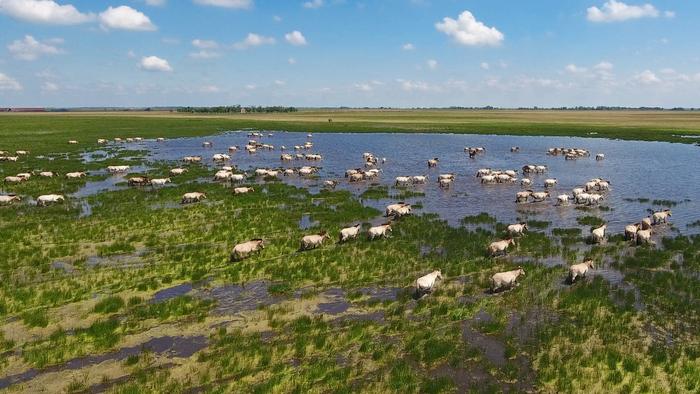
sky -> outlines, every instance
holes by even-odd
[[[627,106],[699,107],[700,103],[700,1],[674,0],[534,0],[73,0],[0,0],[0,106],[55,107],[98,106],[139,107],[143,106],[278,105],[305,107],[401,107],[496,106],[500,107]]]

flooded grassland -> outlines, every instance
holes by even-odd
[[[0,166],[3,177],[23,172],[54,171],[60,175],[48,179],[35,174],[26,182],[2,185],[2,194],[16,193],[22,200],[0,208],[0,275],[0,389],[12,392],[60,391],[79,392],[471,392],[697,392],[700,388],[700,214],[694,168],[700,150],[691,145],[594,139],[412,134],[335,134],[267,133],[251,138],[246,130],[196,138],[115,142],[78,152],[62,153],[65,141]],[[557,178],[549,199],[541,203],[515,203],[521,183],[485,185],[475,175],[480,168],[519,170],[526,164],[547,165],[547,173],[529,176],[533,190],[542,190],[546,178]],[[556,198],[593,178],[607,179],[611,185],[601,205],[556,204]],[[637,246],[623,238],[624,227],[664,208],[674,211],[668,223],[653,226],[652,245]],[[365,229],[386,222],[384,207],[399,200],[413,203],[413,214],[392,220],[392,237],[369,241]],[[530,229],[504,257],[491,258],[485,250],[491,241],[507,238],[505,226],[526,221]],[[376,179],[349,183],[344,171],[364,166],[364,151],[386,159]],[[514,289],[491,293],[490,276],[520,266],[527,272]],[[265,248],[248,259],[230,262],[233,245],[253,238],[264,238]],[[431,294],[419,298],[413,289],[415,279],[438,268],[444,277]],[[255,169],[298,169],[304,166],[319,167],[313,176],[255,176]],[[545,154],[549,146],[587,148],[593,156],[572,160]],[[591,258],[596,266],[582,281],[568,282],[568,266]],[[300,252],[301,237],[326,230],[332,237],[320,248]],[[239,184],[213,181],[214,173],[226,164],[246,176]],[[129,177],[172,178],[164,187],[127,185]],[[360,223],[363,234],[350,242],[338,243],[339,229]],[[590,229],[604,223],[610,227],[604,244],[590,244]],[[396,188],[396,176],[427,175],[427,183]],[[39,194],[65,194],[66,202],[37,208]],[[320,153],[322,160],[279,160],[283,144],[291,155]],[[180,205],[184,192],[206,192],[205,201]],[[250,139],[275,147],[247,154],[243,148]],[[449,189],[436,184],[440,173],[456,174]],[[484,146],[487,151],[470,160],[464,146]],[[130,165],[126,174],[109,174],[106,166]],[[231,161],[217,164],[211,158],[216,153],[230,154]],[[202,155],[202,164],[185,164],[183,156]],[[231,187],[252,186],[252,193],[234,195]],[[64,173],[86,170],[85,178],[66,179]],[[427,159],[439,157],[438,168],[427,168]],[[188,169],[183,175],[169,175],[174,166]],[[328,179],[339,182],[334,189],[323,186]],[[311,149],[293,150],[309,140]],[[605,153],[605,160],[594,160],[595,153]]]

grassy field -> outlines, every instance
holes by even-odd
[[[115,393],[338,392],[444,393],[449,392],[699,392],[700,380],[700,236],[665,238],[660,248],[632,247],[617,234],[605,246],[586,245],[581,229],[550,229],[548,222],[531,222],[531,232],[523,237],[511,258],[489,258],[484,251],[489,242],[505,237],[504,226],[486,213],[462,219],[463,226],[451,227],[435,215],[421,214],[396,220],[392,238],[370,242],[365,236],[345,244],[334,243],[340,227],[374,221],[382,213],[364,206],[347,191],[324,191],[316,194],[275,180],[247,179],[257,192],[234,197],[229,188],[210,181],[214,170],[194,164],[168,188],[123,188],[40,209],[27,201],[46,192],[68,194],[107,176],[98,172],[108,164],[142,165],[144,154],[118,146],[102,147],[115,156],[107,161],[81,162],[80,153],[93,147],[97,138],[205,135],[220,130],[268,123],[316,131],[361,125],[376,113],[341,113],[327,126],[327,113],[240,117],[212,117],[118,114],[107,115],[13,115],[0,117],[0,150],[28,149],[32,153],[16,162],[0,162],[2,176],[40,169],[60,172],[91,170],[87,179],[35,178],[18,185],[3,185],[3,191],[20,194],[24,202],[0,208],[0,388],[12,392],[79,392],[106,391]],[[572,285],[565,282],[568,264],[592,257],[599,267],[622,272],[629,286],[591,277]],[[517,288],[495,295],[487,291],[491,274],[523,265],[527,273]],[[266,249],[248,259],[231,264],[228,257],[234,244],[257,236],[266,239]],[[417,277],[439,267],[445,278],[430,296],[416,300],[411,286]],[[330,231],[334,240],[314,251],[298,252],[301,236],[321,230]],[[377,186],[366,191],[365,198],[401,197],[410,192]],[[181,194],[195,190],[208,193],[204,203],[180,206]],[[147,176],[162,177],[177,163],[150,162]],[[392,127],[416,127],[422,116],[410,121],[400,115]],[[303,214],[320,223],[309,231],[298,227]],[[582,223],[597,223],[596,209],[580,213]],[[684,134],[697,133],[686,119],[676,125]],[[562,261],[552,268],[540,263],[545,257]],[[584,129],[582,118],[567,120]],[[342,116],[365,120],[361,122],[342,121]],[[67,145],[69,137],[80,141],[79,145]],[[665,121],[652,122],[661,129]]]
[[[11,148],[24,144],[36,145],[53,138],[77,138],[92,142],[97,138],[124,137],[139,135],[145,137],[161,136],[204,135],[223,130],[247,128],[312,132],[430,132],[597,137],[688,143],[696,143],[698,138],[684,138],[680,136],[700,136],[700,112],[654,111],[511,111],[503,110],[481,111],[435,110],[412,111],[408,110],[341,110],[329,111],[305,110],[297,113],[273,114],[197,115],[162,112],[147,112],[32,114],[0,114],[0,145]]]

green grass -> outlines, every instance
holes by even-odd
[[[579,217],[577,218],[577,222],[581,225],[596,227],[602,226],[605,222],[604,220],[598,217],[592,216],[582,216],[584,217]]]
[[[118,296],[109,296],[96,304],[94,308],[94,313],[109,314],[119,311],[122,307],[123,308],[125,304],[122,298]]]
[[[54,391],[86,391],[104,379],[86,370],[60,371],[61,365],[72,359],[110,353],[160,336],[207,337],[208,345],[191,358],[175,360],[181,365],[175,374],[168,355],[143,353],[114,363],[131,376],[125,381],[104,380],[113,392],[456,392],[459,381],[435,375],[435,370],[480,374],[479,391],[526,391],[517,384],[525,382],[541,392],[694,392],[700,386],[698,360],[700,237],[679,236],[663,239],[657,248],[630,248],[612,238],[606,247],[584,245],[581,228],[546,230],[552,223],[529,220],[530,230],[510,253],[520,260],[486,257],[486,244],[502,236],[505,226],[487,212],[462,219],[461,227],[451,227],[436,215],[416,215],[395,220],[393,238],[371,241],[363,237],[346,244],[329,242],[317,250],[297,253],[303,231],[298,228],[299,212],[307,213],[335,238],[340,227],[374,220],[381,212],[364,206],[348,191],[323,191],[317,194],[279,182],[267,182],[266,192],[235,197],[223,186],[198,180],[212,175],[204,166],[190,166],[190,173],[175,179],[174,186],[157,190],[130,188],[90,196],[94,214],[80,218],[79,200],[41,210],[25,204],[0,208],[0,275],[1,348],[5,351],[0,366],[5,376],[32,368],[57,367]],[[105,163],[81,164],[77,152],[90,148],[97,137],[202,135],[251,122],[297,122],[295,127],[304,128],[327,113],[308,113],[285,121],[259,118],[96,116],[85,115],[1,117],[0,140],[3,149],[29,148],[33,156],[18,164],[2,163],[3,172],[49,166],[57,171],[101,168]],[[513,115],[537,118],[536,114],[504,114],[500,122],[489,113],[464,115],[402,112],[387,114],[389,128],[418,130],[429,121],[437,123],[430,131],[461,130],[499,122],[518,125]],[[222,317],[213,312],[220,305],[204,295],[221,285],[247,285],[261,279],[270,284],[266,294],[288,301]],[[561,257],[568,264],[592,256],[600,267],[619,269],[633,289],[618,287],[597,276],[566,285],[567,266],[546,267],[535,262],[543,257]],[[94,176],[81,180],[41,179],[21,185],[21,195],[76,191],[85,181],[101,179]],[[372,113],[338,114],[329,129],[371,131],[384,126]],[[349,303],[348,316],[321,315],[315,308],[328,288],[343,288]],[[497,294],[486,293],[493,273],[514,269],[519,264],[527,271],[517,288]],[[445,277],[431,296],[414,300],[412,286],[417,277],[438,268]],[[488,349],[461,336],[465,323],[498,345],[506,359],[501,366],[489,361]],[[240,241],[260,237],[266,239],[266,248],[248,259],[230,264],[231,247]],[[156,292],[188,281],[196,286],[190,293],[158,302],[151,300]],[[209,196],[209,203],[179,207],[177,201],[192,188],[192,182]],[[411,196],[408,190],[372,186],[363,198],[397,198]],[[399,288],[396,297],[380,302],[363,295],[362,288]],[[119,162],[140,164],[145,152],[116,152]],[[174,163],[150,163],[149,176],[163,176]],[[67,158],[49,162],[34,155],[68,151]],[[595,216],[580,217],[580,225],[593,226],[603,223]],[[671,348],[661,341],[655,332],[668,333],[675,341]],[[579,120],[568,119],[567,130],[583,130]],[[71,273],[51,266],[57,260],[71,265]],[[481,312],[493,318],[483,324],[471,320]],[[63,144],[70,137],[82,141],[78,147]],[[33,382],[21,387],[25,391],[41,391]],[[678,127],[685,133],[693,132],[687,124]],[[597,117],[601,128],[613,127]],[[494,132],[508,131],[505,126],[496,126]],[[636,310],[637,296],[645,308]],[[91,265],[97,256],[104,265]],[[522,131],[534,133],[534,124]]]

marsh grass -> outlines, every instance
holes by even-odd
[[[109,296],[96,304],[93,310],[96,313],[105,314],[109,314],[117,312],[125,306],[124,300],[118,296]]]
[[[604,220],[598,217],[594,216],[584,216],[582,217],[578,217],[577,219],[577,223],[581,225],[589,226],[598,227],[606,223],[605,222]]]
[[[461,219],[460,223],[464,225],[471,224],[497,224],[497,219],[491,216],[485,212],[480,213],[480,214],[472,216],[467,216]]]
[[[131,378],[110,389],[114,392],[392,392],[455,392],[453,379],[434,377],[429,371],[442,365],[486,367],[483,391],[518,391],[517,381],[527,381],[542,392],[698,391],[698,363],[697,329],[700,325],[700,299],[698,277],[700,238],[679,236],[662,240],[658,248],[639,247],[631,251],[614,236],[606,247],[583,246],[581,229],[551,229],[551,236],[543,232],[552,224],[531,220],[532,231],[522,237],[513,254],[522,259],[526,275],[514,289],[496,294],[487,293],[491,274],[516,268],[509,258],[486,258],[486,245],[502,235],[505,226],[486,213],[462,219],[463,227],[453,228],[436,215],[418,214],[395,221],[393,238],[369,242],[365,236],[346,244],[329,243],[316,250],[297,254],[300,239],[306,232],[298,228],[299,212],[306,212],[332,234],[348,225],[367,222],[382,213],[364,206],[347,191],[323,191],[316,194],[275,181],[264,184],[267,192],[233,197],[229,188],[209,182],[212,172],[204,166],[194,165],[167,188],[130,188],[94,194],[87,199],[93,207],[92,215],[79,218],[78,200],[44,210],[24,204],[0,210],[0,236],[6,243],[0,250],[0,313],[8,324],[21,324],[32,330],[31,338],[2,342],[3,349],[13,349],[30,367],[43,368],[78,357],[113,351],[149,331],[164,327],[210,336],[210,345],[187,362],[187,377],[154,366],[143,355],[125,360]],[[345,290],[351,306],[347,315],[332,317],[298,311],[296,302],[257,309],[245,315],[246,327],[231,323],[225,328],[211,328],[213,301],[194,293],[152,303],[151,295],[174,284],[202,280],[218,284],[241,284],[263,279],[271,283],[268,292],[283,299],[291,299],[298,290],[305,289],[298,302],[312,310],[321,290],[338,287]],[[619,269],[630,288],[614,286],[598,276],[565,285],[566,267],[543,267],[537,258],[560,255],[570,263],[588,255]],[[506,364],[500,367],[487,362],[481,349],[462,338],[460,326],[483,310],[494,319],[475,326],[478,331],[503,344]],[[118,121],[125,129],[108,129],[107,134],[155,136],[165,129],[148,127],[174,125],[171,135],[186,135],[198,122],[149,121],[143,124],[127,119]],[[32,196],[45,191],[76,191],[87,181],[102,179],[101,174],[72,182],[57,179],[27,183],[21,191]],[[60,129],[69,123],[59,120],[49,137],[21,136],[7,147],[33,143],[33,152],[50,152],[65,135]],[[440,268],[445,278],[431,295],[416,301],[412,287],[416,277]],[[228,258],[234,244],[256,237],[266,238],[265,250],[233,265]],[[370,301],[354,289],[387,286],[403,288],[394,301]],[[75,151],[50,164],[59,170],[101,169],[104,162],[81,163]],[[98,320],[85,327],[59,308],[87,302],[92,306],[82,310]],[[143,153],[113,150],[108,161],[135,165],[143,161]],[[208,193],[208,202],[183,206],[178,203],[183,193],[195,189]],[[671,348],[644,330],[647,326],[662,327],[674,340]],[[148,163],[148,176],[165,176],[173,163]],[[47,167],[48,161],[32,158],[9,169]],[[408,191],[371,187],[369,193],[380,198]],[[69,263],[75,270],[70,273],[52,267],[53,260]],[[580,218],[582,225],[600,225],[601,219],[591,216]],[[234,124],[213,119],[203,122],[205,127]],[[105,265],[89,265],[93,256],[104,256]],[[516,325],[508,319],[514,312],[523,316]],[[531,310],[541,310],[544,317],[528,317]],[[91,130],[84,135],[86,140],[101,134]],[[273,335],[264,338],[256,329],[260,327]],[[421,256],[421,245],[435,252]],[[645,309],[636,310],[637,295]],[[66,388],[82,389],[66,380]],[[357,313],[377,314],[363,319]],[[77,119],[78,129],[89,127]],[[96,293],[102,297],[92,308]]]

